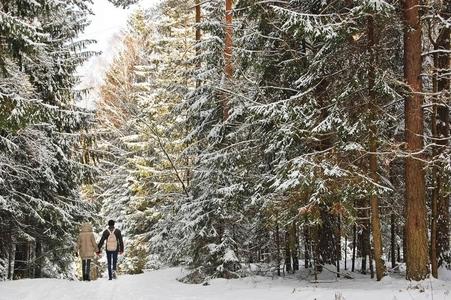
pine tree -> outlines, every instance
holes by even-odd
[[[154,27],[144,21],[142,26],[151,32],[149,39],[133,44],[140,54],[123,75],[119,75],[128,64],[123,55],[115,64],[109,74],[104,97],[115,108],[103,110],[111,136],[105,135],[104,146],[113,141],[108,152],[118,157],[108,157],[108,163],[117,164],[117,182],[104,181],[104,196],[116,189],[123,199],[121,216],[130,234],[140,237],[131,242],[146,248],[145,252],[172,264],[187,263],[193,270],[183,281],[200,282],[212,277],[230,278],[248,274],[244,263],[268,264],[279,271],[283,259],[286,272],[296,272],[299,267],[299,251],[306,259],[306,265],[313,261],[314,274],[335,264],[337,276],[341,276],[340,264],[344,238],[353,230],[353,252],[362,258],[362,273],[372,273],[375,259],[377,280],[384,276],[385,236],[390,234],[390,257],[394,268],[401,255],[406,258],[408,279],[422,279],[427,270],[426,231],[426,171],[431,171],[427,182],[433,184],[432,203],[433,260],[442,263],[448,252],[447,234],[449,225],[446,214],[439,215],[438,206],[446,206],[447,150],[447,107],[444,102],[449,89],[446,43],[449,33],[436,13],[444,8],[437,4],[425,7],[431,10],[424,28],[430,30],[429,41],[422,37],[416,2],[406,1],[416,9],[409,9],[391,1],[312,1],[259,2],[243,0],[237,2],[217,0],[203,3],[196,0],[189,4],[168,0],[162,2],[152,20]],[[421,43],[432,51],[423,54],[437,57],[424,63],[431,71],[431,81],[426,80],[424,91],[432,93],[426,99],[435,110],[424,119],[431,122],[432,136],[423,148],[421,80]],[[125,118],[109,113],[123,106]],[[431,170],[422,161],[431,153]],[[119,134],[111,124],[114,120],[120,123]],[[405,11],[404,19],[398,15],[401,8]],[[420,249],[420,260],[414,259]],[[405,110],[400,100],[405,97]],[[405,245],[396,244],[402,238]],[[404,225],[405,234],[399,234]]]
[[[90,41],[73,41],[87,24],[86,17],[88,13],[87,1],[73,1],[65,2],[42,1],[39,5],[33,2],[4,1],[1,5],[0,37],[3,41],[0,47],[0,95],[1,99],[0,132],[0,171],[2,179],[0,183],[0,224],[5,230],[0,238],[2,245],[0,251],[1,264],[0,272],[2,278],[33,277],[62,275],[69,276],[73,245],[72,239],[80,222],[91,218],[92,206],[81,201],[78,188],[84,178],[85,168],[78,163],[77,149],[79,141],[78,131],[88,125],[91,116],[75,107],[75,95],[72,89],[78,81],[74,71],[91,53],[82,51]],[[35,261],[27,261],[30,257],[36,257]]]
[[[126,8],[138,2],[140,0],[109,0],[110,2],[116,6],[124,8]]]
[[[186,170],[185,159],[180,157],[185,145],[180,141],[184,116],[174,113],[181,100],[181,95],[185,94],[191,84],[188,77],[189,67],[186,63],[192,52],[186,33],[189,29],[190,18],[186,17],[187,6],[176,6],[170,1],[165,1],[156,9],[157,15],[151,15],[141,11],[135,14],[130,21],[129,29],[124,39],[124,49],[116,59],[108,73],[102,91],[97,113],[100,133],[98,144],[104,154],[101,166],[104,175],[98,177],[95,184],[97,197],[103,203],[102,214],[106,217],[114,218],[122,224],[129,249],[125,258],[125,271],[131,273],[142,272],[143,268],[154,262],[150,255],[151,247],[157,249],[168,240],[158,240],[160,234],[158,222],[170,227],[171,209],[165,209],[169,205],[174,205],[182,195],[187,193],[187,180],[184,176]],[[164,253],[152,253],[164,257]],[[149,242],[152,237],[156,241]]]

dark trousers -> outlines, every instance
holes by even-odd
[[[91,259],[82,259],[82,267],[83,281],[90,281],[90,267]]]
[[[108,273],[109,279],[112,279],[112,271],[116,271],[118,252],[119,251],[106,251],[108,266]]]

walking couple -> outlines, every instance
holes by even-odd
[[[122,255],[124,251],[124,245],[120,229],[114,228],[115,222],[114,220],[108,220],[108,228],[104,231],[98,245],[96,242],[91,224],[88,223],[82,224],[80,232],[77,242],[77,250],[76,254],[80,256],[82,260],[82,266],[83,280],[90,281],[90,268],[91,260],[95,258],[95,254],[100,255],[100,250],[103,246],[103,245],[106,240],[106,253],[108,265],[108,274],[109,280],[116,279],[116,270],[118,254]]]

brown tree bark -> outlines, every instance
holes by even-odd
[[[233,64],[232,60],[233,42],[233,16],[232,18],[233,10],[233,0],[225,0],[226,10],[226,26],[225,30],[224,67],[226,86],[228,86],[228,83],[232,80],[233,76]],[[228,97],[224,95],[222,99],[222,103],[223,121],[227,120],[229,115],[229,104]]]
[[[391,266],[393,270],[396,266],[396,252],[397,248],[396,239],[396,220],[394,212],[391,212],[390,219],[391,224],[390,225],[390,230],[391,232],[390,237],[390,241],[391,245],[390,250]]]
[[[35,265],[34,274],[34,278],[41,278],[42,276],[42,260],[43,262],[42,253],[42,245],[40,239],[36,240],[35,259]]]
[[[201,38],[201,31],[199,25],[201,21],[201,7],[200,0],[195,0],[195,21],[196,25],[195,38],[196,42],[199,42]]]
[[[370,277],[372,280],[374,277],[374,270],[373,257],[373,253],[370,241],[368,244],[369,248],[368,255],[369,259],[369,263]],[[371,230],[370,231],[371,233]]]
[[[436,125],[437,134],[439,138],[437,141],[439,153],[443,153],[448,146],[448,140],[450,136],[449,102],[450,96],[450,58],[449,54],[450,48],[450,39],[451,27],[443,27],[440,31],[435,47],[440,52],[437,52],[436,68],[437,72],[437,91],[441,93],[439,100],[440,104],[437,107],[437,117],[439,122]],[[437,252],[438,266],[441,266],[445,259],[449,259],[448,253],[450,249],[449,233],[450,223],[450,217],[449,213],[450,199],[449,194],[445,191],[449,186],[449,178],[441,173],[438,189],[437,216]],[[441,16],[445,19],[450,20],[451,12],[451,1],[448,1]]]
[[[344,252],[344,270],[347,270],[347,258],[348,242],[347,235],[345,235],[345,239]]]
[[[298,270],[299,270],[299,260],[298,253],[299,247],[298,249],[299,243],[298,244],[299,239],[298,237],[296,221],[293,221],[293,222],[290,227],[290,232],[291,230],[290,237],[290,244],[292,261],[293,273]]]
[[[9,230],[8,234],[9,234],[7,242],[8,246],[8,262],[7,279],[12,280],[14,279],[15,269],[16,246],[16,240],[14,236],[13,224],[11,222],[9,225]]]
[[[379,210],[379,203],[377,195],[374,191],[370,197],[371,215],[371,223],[374,248],[374,258],[376,266],[376,276],[378,282],[384,277],[384,263],[382,257],[382,240]],[[368,89],[371,115],[375,115],[377,107],[375,107],[377,100],[374,90],[375,82],[375,55],[374,47],[375,43],[374,22],[374,18],[370,15],[367,22],[369,59],[368,82]],[[378,168],[377,157],[377,129],[374,124],[374,120],[371,120],[369,143],[369,161],[370,177],[375,184],[379,182],[377,170]]]
[[[323,265],[336,265],[337,258],[336,243],[336,221],[335,223],[336,216],[330,213],[328,206],[324,205],[320,205],[320,213],[322,224],[318,226],[318,245],[319,249],[317,251],[320,257],[317,262],[318,265],[321,265],[321,271]]]
[[[407,155],[405,169],[405,191],[406,213],[406,248],[407,267],[406,278],[409,280],[421,280],[427,277],[428,273],[428,242],[426,232],[427,228],[426,217],[425,190],[425,177],[424,166],[421,153],[423,149],[423,110],[422,112],[423,99],[420,94],[422,90],[421,69],[421,55],[422,39],[419,9],[419,0],[405,0],[403,9],[405,25],[404,40],[404,73],[405,81],[409,89],[408,93],[405,98],[405,140]]]
[[[201,66],[200,52],[201,53],[199,46],[202,37],[201,28],[200,30],[201,16],[202,18],[201,11],[201,5],[200,0],[194,0],[195,8],[195,44],[196,66],[196,70],[200,72]],[[192,175],[191,172],[190,167],[186,168],[186,185],[189,189],[191,181],[190,180]],[[196,79],[195,85],[196,89],[200,87],[201,85],[201,81],[200,79]],[[186,160],[186,166],[190,166],[190,155],[187,155]]]
[[[286,227],[285,236],[285,269],[287,273],[290,273],[292,271],[291,254],[290,239],[291,241],[290,234],[290,230],[289,226]]]
[[[304,264],[304,268],[309,268],[310,264],[310,247],[309,247],[311,243],[310,238],[309,229],[307,225],[304,225]]]
[[[360,249],[361,253],[361,272],[362,274],[366,274],[369,269],[369,263],[367,268],[367,265],[370,248],[369,235],[369,215],[367,219],[366,217],[362,222],[361,237],[360,235],[361,241],[361,245]]]
[[[450,80],[448,73],[450,68],[449,56],[450,44],[450,28],[444,27],[439,30],[439,35],[436,41],[432,41],[434,45],[434,62],[433,91],[434,95],[438,95],[434,100],[435,104],[432,119],[432,132],[436,146],[433,153],[434,158],[436,158],[445,151],[448,145],[448,139],[450,135],[449,114]],[[438,276],[438,267],[443,263],[446,254],[449,250],[449,201],[449,196],[445,193],[447,183],[449,179],[443,174],[443,163],[439,162],[434,163],[432,176],[434,185],[431,202],[432,215],[431,230],[431,259],[432,275],[437,278]],[[444,10],[441,17],[448,18],[451,12],[451,1]]]
[[[341,237],[342,233],[341,228],[341,216],[337,216],[336,222],[335,235],[335,239],[334,237],[335,242],[336,254],[336,265],[337,277],[340,277],[340,262],[342,257],[341,256]]]
[[[438,279],[438,270],[437,247],[437,220],[438,214],[437,209],[437,205],[440,189],[440,176],[438,173],[438,168],[437,163],[434,163],[432,169],[432,181],[433,187],[431,199],[431,242],[430,246],[431,272],[434,277]],[[432,134],[435,139],[437,138],[437,127],[436,123],[437,113],[437,105],[434,105],[431,123],[432,130]],[[433,92],[435,93],[437,90],[437,85],[436,78],[434,75],[433,82]],[[433,147],[433,158],[437,157],[437,153],[438,151],[437,147]],[[434,54],[434,63],[436,58]]]
[[[280,235],[279,230],[278,215],[276,215],[276,226],[275,230],[276,238],[275,236],[276,242],[276,251],[277,271],[278,276],[282,275],[281,274],[280,269],[281,262],[280,253]]]
[[[195,35],[196,51],[195,51],[197,59],[196,66],[196,67],[198,71],[201,67],[201,62],[199,58],[200,52],[199,44],[201,40],[201,31],[200,27],[201,19],[201,7],[200,0],[195,0],[195,22],[196,26]],[[196,80],[196,88],[198,88],[201,84],[200,80]]]
[[[356,253],[357,235],[357,227],[355,223],[353,226],[353,240],[352,253],[351,270],[353,273],[355,270],[355,263]]]
[[[357,254],[356,256],[361,258],[361,267],[360,272],[363,274],[367,274],[367,260],[370,249],[369,243],[369,233],[370,235],[369,228],[370,224],[369,199],[367,198],[362,198],[357,201],[357,216],[358,220],[357,227],[357,243],[358,245],[357,250]]]
[[[316,282],[318,279],[318,273],[322,271],[322,263],[318,260],[320,260],[319,231],[321,230],[320,225],[316,225],[312,227],[310,231],[311,235],[312,246],[311,251],[313,260],[314,278]]]

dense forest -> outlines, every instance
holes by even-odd
[[[90,221],[101,229],[108,217],[118,221],[126,239],[122,273],[137,273],[164,265],[185,265],[193,271],[181,280],[198,283],[214,277],[233,278],[258,273],[284,275],[306,268],[315,276],[326,269],[341,277],[358,271],[378,280],[390,272],[404,272],[407,280],[422,280],[431,274],[438,278],[440,268],[451,268],[450,237],[450,63],[451,1],[441,0],[281,0],[277,1],[231,0],[163,0],[153,9],[136,11],[128,22],[121,49],[105,76],[94,111],[83,110],[75,104],[87,91],[76,90],[78,66],[95,54],[83,49],[93,41],[76,39],[86,26],[90,0],[2,0],[0,10],[0,279],[72,276],[73,243],[81,222]],[[138,1],[114,0],[115,5],[125,7]]]

